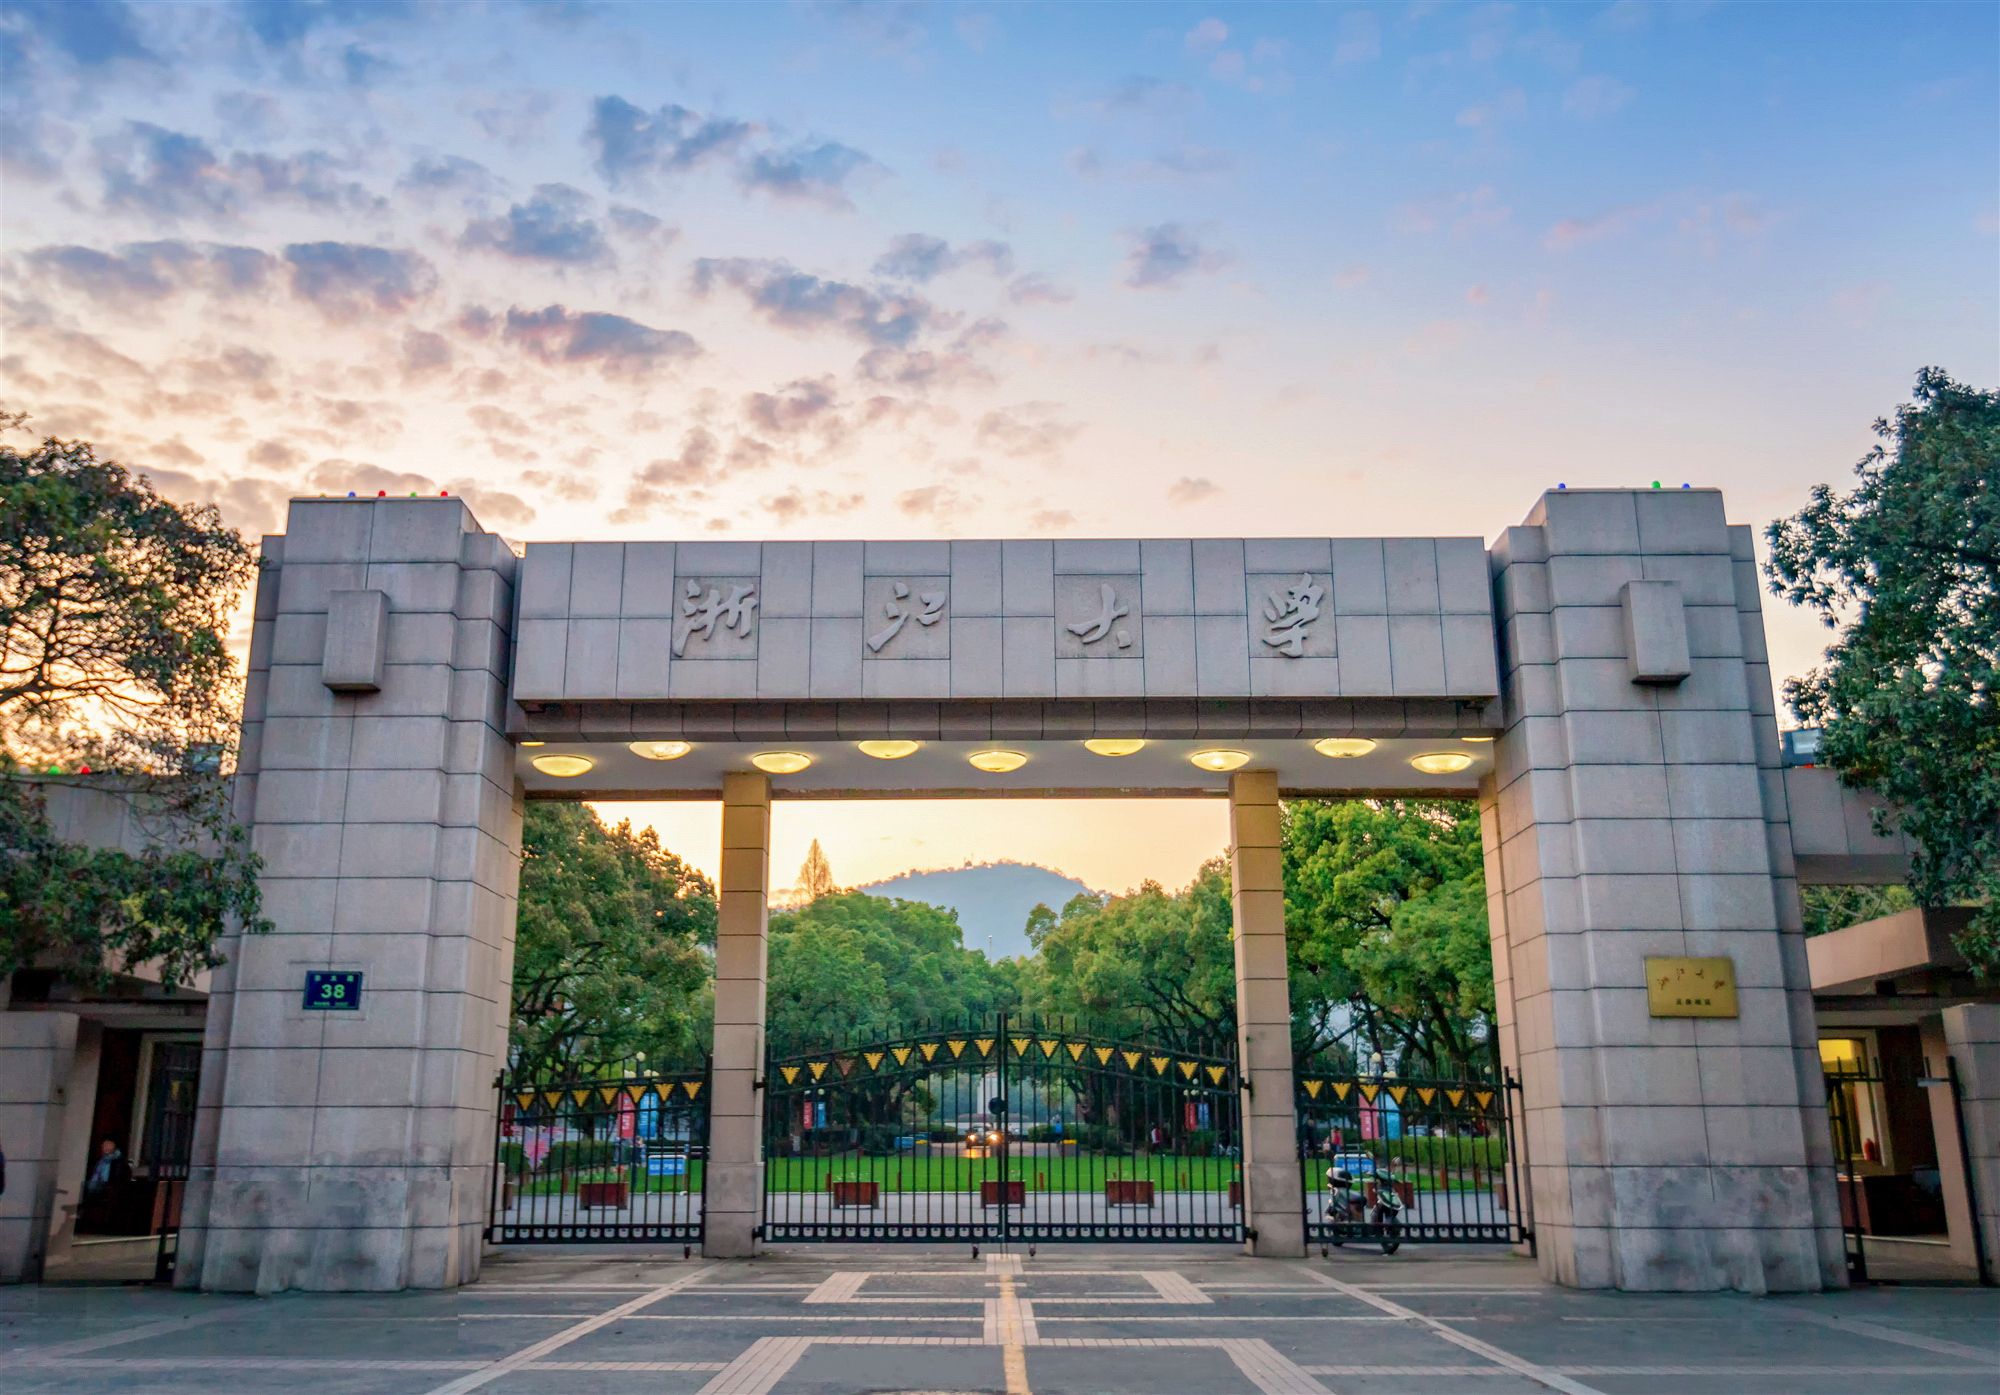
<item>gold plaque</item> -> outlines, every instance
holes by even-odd
[[[1732,961],[1726,957],[1694,958],[1646,958],[1645,962],[1650,1017],[1711,1018],[1734,1018],[1738,1016],[1737,990]]]

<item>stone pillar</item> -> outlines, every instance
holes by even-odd
[[[770,781],[762,772],[732,772],[724,775],[715,986],[715,1007],[709,1150],[704,1189],[704,1254],[713,1257],[744,1257],[755,1252],[755,1231],[762,1221],[764,1181],[762,1095],[766,1006]]]
[[[1973,1229],[1974,1219],[1964,1162],[1969,1150],[1962,1139],[1947,1073],[1947,1059],[1953,1055],[1940,1018],[1932,1017],[1919,1024],[1925,1074],[1944,1082],[1923,1088],[1929,1111],[1952,1261],[1967,1268],[1975,1268],[1978,1258]]]
[[[60,1093],[66,1104],[61,1131],[55,1190],[44,1265],[58,1265],[70,1255],[77,1213],[82,1203],[84,1183],[96,1157],[97,1138],[93,1137],[95,1108],[102,1055],[103,1025],[88,1019],[79,1019],[67,1084]],[[135,1130],[127,1145],[128,1160],[136,1161],[140,1131]]]
[[[6,1011],[6,982],[0,979],[0,1148],[5,1148],[8,1187],[0,1199],[0,1283],[32,1282],[41,1278],[59,1187],[64,1126],[72,1104],[88,1116],[94,1100],[71,1101],[67,1089],[76,1055],[79,1018],[70,1012]],[[81,1176],[68,1182],[72,1198],[80,1194]]]
[[[1960,1077],[1966,1144],[1971,1160],[1973,1200],[1983,1235],[1988,1278],[2000,1280],[2000,1005],[1978,1004],[1949,1007],[1942,1014],[1945,1040]]]
[[[1233,930],[1239,1027],[1238,1063],[1246,1088],[1242,1098],[1244,1224],[1253,1236],[1245,1247],[1254,1256],[1287,1258],[1305,1255],[1302,1177],[1297,1148],[1279,799],[1275,771],[1240,771],[1230,781]]]
[[[265,866],[260,885],[274,934],[231,937],[228,970],[215,976],[177,1284],[214,1290],[445,1288],[477,1277],[489,1197],[496,1089],[508,1012],[520,829],[511,744],[503,734],[515,557],[498,537],[482,532],[460,499],[295,499],[285,536],[269,540],[253,631],[239,802]],[[317,968],[363,974],[359,1011],[305,1010],[304,975]]]
[[[1818,1201],[1830,1178],[1817,1071],[1808,1089],[1800,1055],[1814,1045],[1807,974],[1787,877],[1772,851],[1784,832],[1784,805],[1768,806],[1759,767],[1777,749],[1754,590],[1745,599],[1737,575],[1751,566],[1714,490],[1554,490],[1493,549],[1507,716],[1488,803],[1497,853],[1504,1059],[1510,1022],[1524,1088],[1523,1111],[1537,1252],[1545,1275],[1573,1287],[1796,1292],[1843,1284],[1836,1221]],[[1741,1015],[1732,1019],[1651,1018],[1644,970],[1647,957],[1727,956],[1734,964]]]

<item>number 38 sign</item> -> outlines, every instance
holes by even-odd
[[[361,1003],[363,973],[356,971],[308,971],[305,977],[303,1008],[311,1010],[359,1010]]]

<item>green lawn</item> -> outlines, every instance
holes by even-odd
[[[1000,1178],[1000,1160],[903,1154],[876,1158],[849,1153],[831,1157],[776,1159],[767,1162],[767,1188],[773,1192],[817,1192],[825,1189],[829,1173],[834,1181],[875,1181],[886,1191],[973,1191],[981,1182]],[[1109,1158],[1086,1156],[1066,1158],[1029,1156],[1008,1159],[1007,1177],[1026,1182],[1029,1190],[1101,1192],[1106,1179],[1152,1180],[1160,1191],[1224,1191],[1239,1175],[1236,1160],[1224,1158]]]

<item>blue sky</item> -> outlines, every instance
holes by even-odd
[[[214,499],[247,532],[279,530],[286,496],[354,488],[453,488],[509,537],[1476,533],[1491,538],[1550,484],[1719,483],[1737,520],[1762,524],[1846,472],[1925,363],[1991,386],[2000,359],[2000,10],[1989,4],[1193,5],[146,4],[0,3],[5,179],[0,222],[0,395],[46,430],[94,439],[183,499]],[[1820,639],[1802,620],[1772,617],[1780,668],[1809,664]]]

